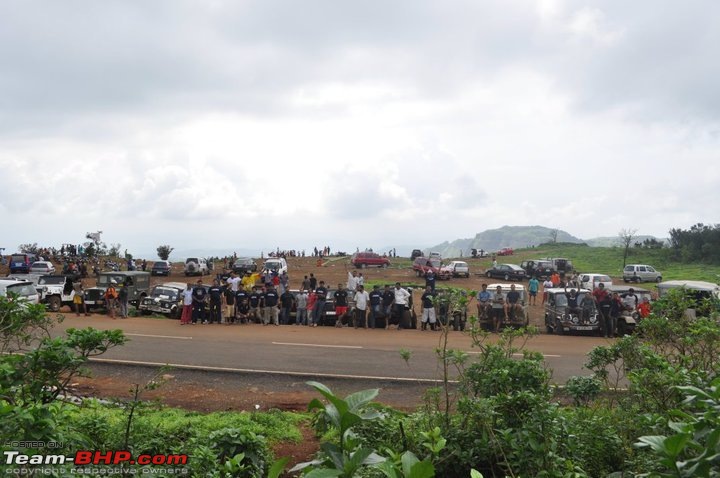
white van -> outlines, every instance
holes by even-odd
[[[624,282],[662,282],[662,274],[651,266],[643,264],[627,264],[623,270],[623,278]]]

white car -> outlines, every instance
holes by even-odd
[[[23,300],[34,304],[38,304],[40,300],[40,296],[33,283],[28,281],[4,278],[0,280],[0,296],[8,297],[8,293],[13,293],[18,295]]]
[[[270,258],[265,261],[263,265],[262,271],[263,275],[271,274],[271,273],[275,272],[279,275],[287,273],[288,269],[287,263],[284,258],[280,257],[281,258]]]
[[[462,261],[453,261],[448,264],[442,267],[443,270],[447,270],[454,277],[460,277],[460,276],[468,278],[470,274],[469,273],[469,267],[467,263]]]
[[[205,258],[191,257],[193,258],[187,258],[185,262],[184,271],[185,276],[196,275],[202,276],[208,274],[210,274],[209,267]]]
[[[56,269],[52,263],[48,261],[37,261],[32,264],[30,269],[30,273],[34,273],[47,275],[55,273]]]
[[[580,283],[579,287],[584,289],[593,290],[599,286],[602,283],[606,289],[613,285],[612,279],[607,275],[596,273],[584,273],[578,275],[578,280]]]

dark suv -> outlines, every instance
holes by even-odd
[[[245,275],[246,272],[257,272],[257,265],[254,259],[247,257],[238,257],[233,263],[232,267],[232,271],[241,276]]]
[[[554,270],[552,261],[548,260],[540,259],[534,260],[521,261],[520,267],[524,269],[528,277],[534,276],[539,279],[544,279],[548,278],[553,274]]]
[[[359,252],[361,253],[356,253],[351,257],[351,261],[352,265],[359,268],[363,268],[373,266],[385,268],[389,267],[390,263],[387,257],[383,257],[376,253],[372,252]]]

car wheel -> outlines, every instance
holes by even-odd
[[[60,297],[56,296],[51,296],[48,300],[48,307],[50,311],[55,312],[59,311],[59,310],[61,306],[61,301]]]
[[[487,271],[485,275],[487,276],[486,277],[490,278],[492,277],[491,272]]]
[[[509,274],[506,273],[504,276],[504,280],[506,281],[510,281],[510,277]]]
[[[469,272],[468,274],[467,272],[465,275],[466,278],[469,278],[470,276]]]
[[[360,269],[364,269],[366,266],[366,264],[364,263],[360,263],[359,266]]]
[[[656,282],[658,283],[662,282],[662,278],[663,277],[659,276],[656,278]]]
[[[388,264],[387,263],[383,263],[382,266],[383,269],[387,269],[388,268]]]

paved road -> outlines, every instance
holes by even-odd
[[[77,317],[69,314],[57,330],[90,326],[101,329],[120,328],[131,339],[127,345],[112,350],[102,356],[103,360],[135,361],[182,366],[269,372],[295,373],[301,376],[348,376],[375,379],[388,379],[434,381],[441,377],[435,352],[441,333],[416,330],[358,330],[345,328],[321,327],[242,325],[179,325],[178,321],[147,318],[133,318],[113,320],[105,316]],[[587,353],[596,346],[608,343],[606,339],[592,337],[543,335],[530,340],[526,348],[543,353],[549,366],[553,371],[553,382],[563,384],[569,376],[589,374],[583,367]],[[472,348],[470,338],[459,332],[450,332],[449,346],[473,354],[478,352]],[[413,355],[407,365],[400,355],[400,349],[410,350]]]

